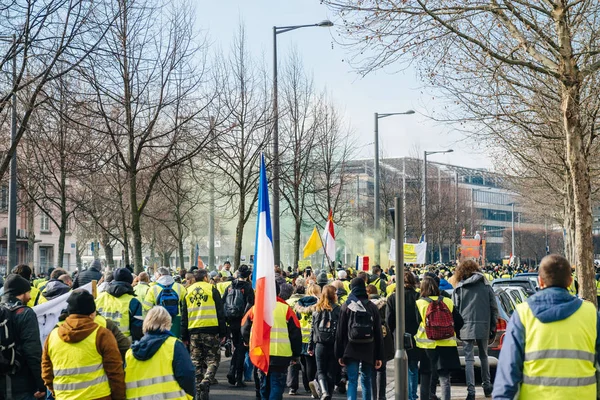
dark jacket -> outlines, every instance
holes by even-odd
[[[244,315],[245,315],[250,308],[254,305],[255,295],[251,282],[235,279],[228,288],[226,288],[221,302],[225,305],[227,297],[230,293],[229,289],[230,287],[232,290],[241,289],[244,295],[244,300],[246,305],[244,311]],[[243,316],[238,318],[233,318],[236,320],[242,320]]]
[[[141,339],[143,335],[142,328],[143,322],[141,302],[135,297],[129,301],[129,323],[131,336],[133,341]],[[109,285],[106,291],[108,294],[118,298],[126,294],[135,295],[133,288],[130,283],[119,281],[112,281]]]
[[[313,351],[315,347],[316,343],[320,343],[320,340],[318,332],[318,327],[326,311],[316,311],[316,309],[313,313],[312,318],[311,332],[310,341],[308,347],[309,351]],[[339,322],[341,308],[338,304],[334,304],[331,311],[331,322],[332,326],[336,329]],[[323,343],[329,346],[333,345],[333,343]],[[335,341],[335,332],[333,338]]]
[[[126,398],[123,366],[123,362],[120,355],[115,338],[107,328],[99,327],[89,316],[79,315],[70,315],[58,329],[59,338],[66,343],[79,343],[90,335],[98,328],[96,339],[96,350],[102,357],[103,368],[107,376],[112,395],[98,398],[102,400],[123,400]],[[54,373],[52,360],[50,358],[48,352],[48,340],[46,340],[41,364],[42,368],[42,375],[48,389],[53,390]],[[81,367],[73,364],[73,368]]]
[[[348,338],[348,322],[350,318],[351,310],[348,308],[352,301],[350,297],[347,302],[342,305],[339,323],[336,335],[335,349],[336,359],[343,359],[345,364],[351,360],[356,361],[361,361],[368,364],[374,365],[376,360],[384,360],[384,353],[382,329],[382,325],[379,310],[375,304],[365,298],[360,300],[365,309],[373,316],[374,325],[373,329],[374,337],[374,341],[370,343],[351,343]]]
[[[42,294],[46,300],[51,300],[56,298],[68,292],[72,289],[61,281],[56,279],[51,279],[46,285],[44,290]]]
[[[45,391],[44,381],[42,380],[41,367],[42,345],[40,339],[40,335],[37,317],[35,313],[31,308],[24,306],[22,302],[14,297],[6,295],[2,297],[2,303],[9,307],[14,309],[13,314],[14,320],[14,336],[16,339],[17,361],[22,365],[15,375],[11,375],[12,394],[23,394],[28,393],[32,394],[38,391]],[[6,390],[4,378],[0,385],[3,392]]]
[[[517,312],[513,312],[507,327],[502,349],[499,359],[494,385],[493,398],[501,400],[513,400],[523,380],[523,370],[525,342],[525,328]],[[542,290],[529,298],[527,302],[535,318],[544,323],[549,323],[566,319],[575,313],[581,306],[583,300],[569,294],[565,288],[551,287]],[[600,314],[595,321],[580,321],[584,323],[595,324],[597,332],[600,332]],[[595,344],[596,352],[596,362],[598,362],[598,356],[600,348],[600,335],[597,335]]]
[[[270,356],[269,368],[269,372],[286,372],[291,361],[300,356],[302,349],[302,336],[298,319],[296,315],[291,308],[288,308],[286,316],[286,321],[292,353],[292,357]],[[245,316],[242,322],[241,333],[245,344],[250,344],[250,335],[254,317],[254,307],[252,307]],[[287,304],[284,300],[277,296],[277,302]]]
[[[419,324],[418,310],[416,304],[417,299],[419,298],[419,294],[413,288],[405,288],[405,332],[410,333],[413,337],[417,332]],[[391,332],[394,333],[396,329],[396,314],[395,291],[387,297],[386,320]]]
[[[174,347],[174,355],[172,363],[173,374],[180,387],[190,396],[195,396],[195,368],[191,360],[190,355],[181,341],[177,340]],[[140,361],[145,361],[151,359],[161,347],[166,340],[173,335],[169,332],[149,331],[143,336],[141,340],[133,344],[131,348],[133,357]]]
[[[498,317],[498,310],[495,295],[490,285],[486,283],[484,276],[480,273],[475,273],[474,275],[458,283],[452,295],[452,301],[464,320],[463,328],[460,330],[459,337],[463,340],[485,339],[486,340],[490,337],[490,333],[496,328],[496,321]]]
[[[78,274],[77,275],[73,283],[73,289],[76,289],[89,283],[94,280],[98,281],[102,278],[102,274],[100,270],[95,267],[91,266],[86,270]]]
[[[188,328],[188,322],[187,301],[182,301],[181,324],[181,336],[183,341],[189,341],[190,335],[195,333],[218,334],[223,339],[226,335],[226,326],[222,301],[221,296],[217,288],[213,285],[212,295],[215,305],[218,322],[218,326],[214,327],[195,328],[190,330]]]

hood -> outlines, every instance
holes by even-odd
[[[476,284],[476,283],[482,281],[485,285],[485,282],[484,275],[480,273],[475,273],[470,277],[462,281],[457,284],[457,288],[459,287],[471,285]]]
[[[136,296],[132,285],[126,282],[118,281],[112,281],[108,286],[106,290],[109,294],[115,297],[120,297],[125,294],[130,294]]]
[[[348,292],[343,288],[341,288],[336,290],[336,294],[338,297],[338,298],[343,296],[347,296],[348,294]]]
[[[453,287],[446,279],[442,278],[440,280],[439,288],[440,290],[444,290],[453,289]]]
[[[45,289],[41,294],[48,300],[53,299],[70,291],[71,289],[69,286],[58,280],[50,280],[46,285]]]
[[[136,359],[140,361],[144,361],[149,359],[153,357],[155,353],[159,350],[162,345],[168,338],[172,336],[171,332],[153,331],[149,331],[143,336],[141,340],[133,344],[131,348],[133,355]]]
[[[174,280],[172,276],[168,275],[162,275],[157,281],[157,283],[162,285],[165,286],[172,285],[174,282]]]
[[[294,307],[294,311],[298,313],[310,313],[314,312],[316,307],[314,306],[317,304],[318,300],[316,297],[312,296],[305,296],[298,300]]]
[[[61,340],[67,343],[76,343],[80,342],[89,336],[98,326],[89,316],[73,314],[68,316],[63,324],[58,329],[58,334]]]
[[[377,306],[378,309],[382,309],[386,304],[387,299],[382,297],[378,297],[376,298],[370,298],[370,301]]]
[[[544,323],[554,322],[566,319],[576,312],[584,301],[574,296],[570,295],[567,289],[554,287],[550,287],[542,290],[529,298],[527,301],[535,317]]]

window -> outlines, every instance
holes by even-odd
[[[46,213],[42,213],[41,218],[40,227],[40,231],[45,232],[49,232],[49,218],[47,214]]]
[[[7,186],[3,184],[0,188],[0,211],[6,212],[8,209],[8,199],[9,191]]]

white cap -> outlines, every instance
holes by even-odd
[[[337,275],[338,279],[346,279],[347,275],[346,271],[342,270],[341,270],[337,272]]]

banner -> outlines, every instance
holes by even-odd
[[[427,242],[423,242],[416,244],[408,243],[404,243],[404,264],[425,264],[427,246]],[[396,248],[395,239],[391,239],[390,250],[388,258],[391,262],[395,262]]]
[[[73,291],[71,291],[54,299],[33,307],[33,311],[37,314],[41,343],[44,344],[47,337],[58,323],[59,317],[63,311],[67,309],[67,300]],[[91,282],[77,289],[83,289],[91,293],[92,291],[92,284]]]
[[[307,267],[312,267],[311,260],[299,260],[298,263],[298,270],[299,272],[303,272],[306,268]]]

